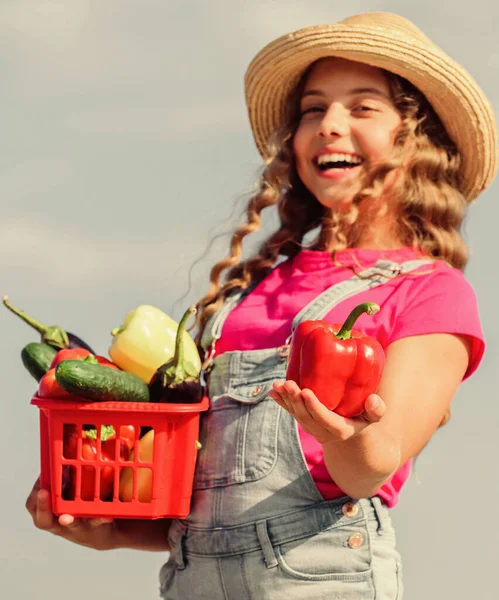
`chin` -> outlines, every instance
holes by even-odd
[[[329,209],[335,212],[340,212],[345,213],[349,211],[352,205],[353,197],[347,198],[338,198],[324,197],[322,198],[317,198],[319,203],[327,209]]]
[[[328,186],[321,189],[316,189],[316,193],[314,194],[320,204],[326,208],[338,212],[347,212],[350,208],[356,195],[361,189],[361,185],[359,181],[346,181],[337,182],[335,185]]]

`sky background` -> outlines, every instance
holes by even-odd
[[[178,319],[189,304],[196,301],[207,287],[209,267],[227,250],[228,234],[238,223],[261,164],[248,126],[242,78],[249,62],[264,45],[280,35],[305,26],[336,21],[356,13],[374,10],[398,12],[414,21],[425,33],[472,72],[498,111],[499,105],[499,2],[476,0],[472,5],[449,0],[408,2],[245,0],[0,0],[0,94],[2,110],[0,145],[0,294],[47,324],[58,324],[81,336],[101,354],[107,354],[113,328],[120,325],[127,312],[141,304],[154,304]],[[417,461],[416,471],[393,512],[405,573],[406,600],[497,599],[498,476],[497,472],[499,405],[497,401],[499,326],[496,246],[499,211],[497,181],[472,208],[464,231],[472,253],[466,273],[476,291],[489,348],[480,369],[456,394],[451,423],[439,431]],[[0,311],[0,363],[3,397],[0,405],[2,473],[0,503],[0,575],[2,595],[12,600],[35,598],[58,600],[152,599],[158,596],[158,571],[167,555],[123,550],[99,554],[34,529],[24,504],[39,471],[38,411],[29,401],[37,385],[21,364],[20,351],[25,344],[38,340],[37,334],[2,307]],[[274,220],[269,214],[262,233],[270,232]]]

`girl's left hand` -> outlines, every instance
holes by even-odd
[[[378,395],[372,394],[366,399],[364,413],[358,417],[346,418],[328,409],[322,404],[311,390],[307,389],[301,390],[294,381],[276,381],[273,385],[273,389],[269,394],[277,403],[291,414],[300,424],[305,431],[315,437],[319,443],[324,444],[335,441],[345,441],[358,434],[371,424],[380,420],[385,413],[386,405]]]

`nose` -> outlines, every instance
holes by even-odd
[[[348,115],[346,110],[340,103],[332,103],[324,114],[319,126],[318,135],[325,138],[338,136],[343,137],[348,134],[349,130]]]

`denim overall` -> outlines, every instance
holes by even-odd
[[[215,357],[209,377],[210,410],[203,415],[200,436],[202,447],[198,455],[191,512],[185,520],[174,520],[169,530],[170,558],[160,572],[160,592],[164,600],[400,600],[402,596],[401,565],[388,510],[378,497],[356,500],[346,496],[325,501],[317,489],[304,459],[295,419],[267,395],[274,381],[285,379],[288,344],[278,348],[227,352]],[[292,322],[292,332],[302,320],[323,318],[338,303],[358,293],[385,283],[395,275],[412,271],[429,261],[414,260],[400,265],[385,261],[326,290],[301,310]],[[208,352],[213,351],[228,313],[248,292],[231,296],[206,324],[201,345]]]

